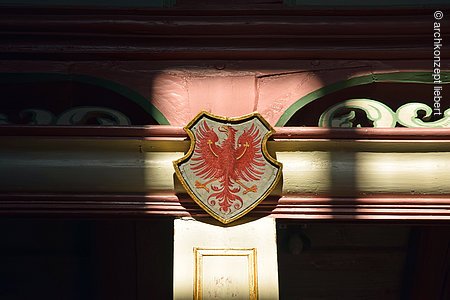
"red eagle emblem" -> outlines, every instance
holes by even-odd
[[[273,190],[281,175],[281,164],[268,155],[266,147],[266,141],[273,131],[269,124],[257,113],[238,118],[223,118],[204,112],[196,117],[185,129],[191,138],[191,147],[186,156],[179,160],[174,162],[175,169],[178,177],[187,191],[197,203],[211,215],[223,223],[228,223],[239,218],[248,212],[258,204]]]

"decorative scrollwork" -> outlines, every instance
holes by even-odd
[[[0,114],[0,125],[5,125],[10,124],[8,118],[6,114]]]
[[[130,121],[127,116],[120,112],[109,108],[99,107],[75,107],[61,114],[57,119],[56,124],[59,125],[84,125],[89,124],[96,123],[103,126],[120,125],[130,125]]]
[[[347,100],[334,105],[326,110],[320,117],[319,122],[319,127],[362,127],[356,118],[356,110],[360,110],[364,111],[368,120],[372,121],[374,127],[395,127],[396,121],[396,117],[394,112],[389,107],[382,103],[371,99],[350,99],[352,100]],[[339,111],[346,110],[351,109],[351,111],[344,115],[339,115]]]
[[[22,120],[29,119],[28,125],[49,125],[54,124],[55,120],[55,115],[50,112],[46,110],[36,109],[27,109],[20,112],[19,115]]]
[[[0,125],[20,124],[27,125],[50,125],[54,124],[55,120],[55,116],[50,112],[46,110],[38,109],[26,109],[21,111],[17,114],[10,113],[9,115],[4,113],[0,114]],[[12,117],[14,121],[11,120]]]
[[[398,123],[406,127],[432,128],[446,127],[450,127],[450,109],[444,110],[444,117],[439,120],[431,122],[424,122],[422,119],[427,120],[432,116],[433,111],[434,110],[427,105],[422,103],[408,103],[398,108],[396,113]],[[417,116],[419,111],[424,111],[425,115],[421,119]]]
[[[427,105],[423,103],[408,103],[399,107],[395,113],[386,105],[378,101],[370,99],[351,99],[336,104],[327,109],[320,117],[319,122],[319,127],[361,127],[362,121],[356,118],[356,111],[361,110],[365,112],[365,118],[373,122],[373,127],[380,128],[392,128],[396,127],[397,123],[405,127],[418,128],[435,128],[450,127],[450,108],[445,111],[442,118],[436,121],[426,122],[432,116],[433,110]],[[422,117],[419,117],[420,110],[426,114]]]
[[[39,109],[28,109],[18,112],[19,122],[12,122],[8,115],[4,113],[0,114],[0,125],[14,124],[37,125],[99,125],[103,126],[120,125],[130,125],[131,123],[128,117],[116,110],[103,107],[88,106],[84,107],[74,107],[64,112],[57,117],[50,111]]]

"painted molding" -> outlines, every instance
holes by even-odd
[[[82,137],[101,138],[105,137],[122,138],[142,138],[146,140],[155,140],[153,139],[172,141],[178,140],[181,141],[189,138],[183,127],[159,125],[120,127],[77,126],[12,126],[4,125],[0,127],[0,137],[13,136],[34,136],[38,137],[53,136],[65,137],[69,138],[76,137]],[[315,139],[326,139],[337,140],[341,139],[352,140],[352,139],[365,140],[371,139],[378,140],[446,140],[450,139],[450,131],[433,128],[397,128],[393,130],[389,128],[354,128],[350,129],[344,128],[297,127],[277,127],[272,137],[277,141]]]
[[[3,146],[0,150],[0,192],[57,193],[108,193],[183,194],[185,191],[179,181],[174,179],[173,161],[183,156],[189,145],[185,141],[112,139],[66,138],[23,138],[5,137],[0,140]],[[434,195],[450,195],[450,188],[446,179],[450,174],[450,141],[406,141],[314,141],[291,140],[282,142],[273,142],[268,145],[268,149],[285,167],[283,171],[282,185],[273,191],[271,196],[298,195],[351,197],[390,194],[413,195],[417,194]],[[420,176],[416,175],[419,168]]]
[[[268,151],[285,165],[282,182],[273,193],[249,214],[248,218],[269,215],[278,218],[368,220],[406,220],[436,222],[442,220],[450,220],[450,188],[447,183],[450,175],[450,131],[445,129],[420,129],[400,128],[395,130],[374,128],[344,129],[314,128],[280,128],[268,145]],[[185,134],[177,128],[152,126],[147,128],[110,128],[115,136],[95,132],[91,135],[81,135],[90,129],[71,128],[78,131],[66,131],[70,127],[60,128],[47,128],[37,127],[27,133],[21,127],[22,135],[13,136],[15,130],[1,137],[0,162],[0,215],[16,214],[89,216],[93,215],[190,216],[203,218],[207,216],[184,191],[180,183],[175,179],[171,161],[183,156],[189,146]],[[61,136],[57,133],[68,134],[73,136]],[[36,135],[36,129],[46,130],[40,132]]]

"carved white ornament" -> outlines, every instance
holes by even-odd
[[[356,114],[355,110],[359,109],[365,112],[367,119],[373,122],[373,127],[378,128],[392,128],[396,127],[397,123],[406,127],[417,128],[446,128],[450,127],[450,108],[443,112],[443,116],[440,120],[429,122],[423,121],[432,117],[433,109],[426,104],[414,102],[405,104],[399,107],[395,113],[393,110],[386,105],[378,101],[370,99],[351,99],[336,104],[330,107],[320,116],[319,123],[319,127],[361,127],[356,118]],[[344,115],[338,115],[338,112],[343,109],[355,109]],[[419,119],[418,112],[423,110],[426,115]]]

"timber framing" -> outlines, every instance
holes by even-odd
[[[182,127],[162,126],[127,127],[43,127],[1,126],[0,131],[1,154],[0,165],[2,183],[0,193],[0,215],[68,216],[145,217],[151,216],[203,218],[207,216],[184,191],[174,175],[172,161],[183,156],[190,144]],[[284,219],[354,221],[369,222],[373,220],[433,223],[450,220],[450,129],[413,129],[409,128],[383,129],[371,128],[341,129],[285,127],[279,128],[268,143],[268,151],[285,165],[282,181],[272,194],[249,214],[248,218],[267,216]]]

